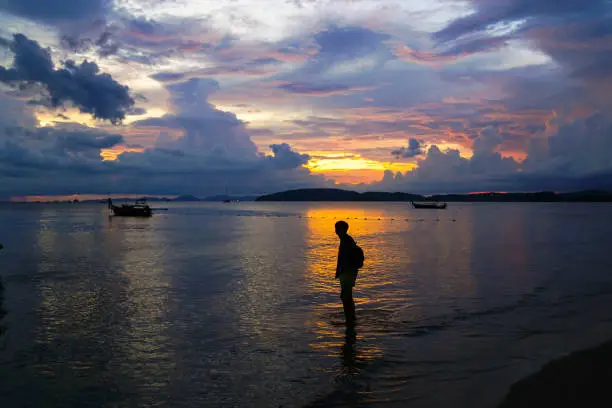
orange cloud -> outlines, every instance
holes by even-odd
[[[404,172],[413,170],[417,165],[411,163],[379,161],[365,158],[358,154],[342,153],[332,153],[319,154],[311,158],[306,166],[311,172],[323,174],[328,179],[341,183],[355,184],[362,183],[368,183],[381,180],[386,170],[390,170],[394,172]]]
[[[109,149],[102,149],[100,153],[100,157],[105,161],[115,161],[121,153],[129,152],[133,152],[142,153],[145,149],[142,147],[130,147],[119,145]]]

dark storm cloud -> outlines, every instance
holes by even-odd
[[[276,144],[269,145],[274,155],[271,159],[276,167],[283,169],[294,169],[306,164],[307,164],[310,159],[310,156],[306,154],[301,154],[293,150],[290,145],[286,143]]]
[[[123,136],[119,135],[94,135],[90,137],[84,137],[80,134],[70,133],[59,135],[57,143],[59,147],[73,151],[80,151],[94,149],[94,150],[107,149],[116,146],[124,141]]]
[[[125,152],[115,161],[102,161],[100,155],[102,149],[139,146],[125,144],[122,136],[94,130],[75,124],[65,124],[41,128],[19,126],[0,126],[0,194],[6,195],[51,194],[72,194],[76,192],[107,193],[108,191],[126,193],[180,194],[189,193],[203,196],[224,193],[250,193],[257,194],[271,192],[276,188],[285,189],[327,185],[321,176],[314,176],[302,166],[310,157],[294,151],[288,144],[272,145],[272,155],[266,156],[249,147],[246,153],[242,141],[233,138],[232,132],[241,132],[233,124],[229,115],[224,125],[229,129],[222,134],[220,140],[211,134],[213,144],[188,139],[207,138],[206,132],[195,135],[188,129],[183,137],[187,139],[139,152]],[[193,99],[185,95],[186,89],[175,89],[177,93],[175,101],[184,118],[201,113],[210,118],[216,116],[210,112],[200,110],[198,106],[202,99]],[[207,95],[214,87],[214,83],[196,85],[199,90],[196,94]],[[1,106],[8,107],[13,103],[24,105],[24,102],[0,99]],[[219,144],[224,137],[229,139],[225,145]],[[0,111],[0,117],[8,112]],[[190,111],[190,103],[195,104]]]
[[[83,146],[78,146],[76,150],[60,147],[55,143],[38,146],[34,149],[24,142],[0,144],[0,194],[7,195],[52,194],[73,194],[77,192],[87,192],[96,194],[117,193],[152,194],[193,194],[201,196],[226,193],[238,193],[261,194],[286,189],[330,185],[320,176],[314,176],[307,169],[291,167],[295,164],[289,152],[280,152],[278,156],[255,157],[251,160],[237,160],[199,152],[188,152],[158,148],[146,150],[142,153],[123,153],[115,162],[101,162],[98,149],[79,150]]]
[[[92,18],[104,14],[112,7],[113,0],[2,0],[0,3],[0,9],[19,16],[44,22]]]
[[[0,173],[7,171],[14,172],[23,171],[23,176],[30,176],[46,178],[48,171],[65,171],[74,172],[74,175],[104,171],[106,165],[100,161],[100,150],[113,147],[123,142],[123,136],[91,130],[82,126],[70,126],[57,128],[37,128],[31,129],[20,127],[5,127],[0,129]],[[46,180],[48,184],[53,185],[53,180]]]
[[[0,81],[17,88],[23,88],[30,84],[39,84],[46,89],[45,101],[52,107],[58,107],[67,102],[72,102],[81,112],[92,114],[94,118],[108,120],[114,123],[120,122],[133,107],[135,101],[130,95],[129,88],[120,84],[107,74],[99,72],[98,66],[93,62],[85,61],[79,64],[70,60],[63,62],[63,68],[55,69],[49,50],[43,48],[36,42],[21,34],[16,34],[11,42],[6,43],[14,54],[13,66],[9,68],[0,67]]]
[[[121,46],[120,42],[117,39],[117,29],[111,26],[107,26],[102,20],[84,29],[79,27],[71,32],[64,33],[60,39],[60,45],[66,50],[76,53],[85,53],[93,48],[100,57],[107,57],[118,54]]]
[[[422,142],[414,138],[409,138],[409,142],[407,147],[401,147],[400,149],[392,151],[391,154],[397,158],[412,158],[420,155],[424,153],[423,147],[422,146]]]

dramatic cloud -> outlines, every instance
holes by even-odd
[[[591,116],[565,123],[561,118],[550,124],[550,128],[538,134],[531,140],[527,157],[522,163],[508,157],[502,157],[497,150],[503,138],[495,128],[487,128],[475,139],[473,149],[474,153],[471,158],[462,157],[457,149],[448,149],[444,151],[435,145],[430,147],[425,158],[419,161],[418,168],[410,172],[395,174],[389,171],[378,186],[390,190],[400,189],[425,193],[434,193],[442,191],[462,192],[492,190],[520,191],[525,190],[571,190],[593,188],[612,188],[612,123],[605,114],[598,113]]]
[[[104,194],[110,191],[117,193],[195,194],[203,196],[229,192],[236,193],[246,192],[257,194],[272,192],[271,186],[285,188],[295,188],[329,184],[320,176],[314,176],[302,166],[310,157],[297,153],[285,144],[272,146],[272,155],[266,156],[256,153],[248,157],[239,158],[231,154],[221,154],[215,149],[207,151],[170,149],[158,147],[145,150],[139,153],[129,151],[121,154],[116,161],[102,161],[100,155],[102,150],[121,146],[125,141],[123,136],[104,133],[74,125],[64,127],[31,129],[20,127],[0,128],[0,195],[53,194],[70,194],[87,191],[91,193]]]
[[[566,68],[572,76],[591,81],[611,78],[612,57],[609,52],[612,29],[612,6],[608,0],[594,0],[586,2],[579,0],[554,1],[550,0],[541,1],[513,0],[501,2],[493,0],[471,0],[476,12],[453,21],[444,28],[434,34],[434,38],[442,42],[453,44],[455,48],[461,43],[467,41],[486,44],[505,43],[512,38],[528,41]],[[497,33],[501,30],[511,33],[502,35]]]
[[[292,149],[290,145],[284,143],[282,144],[274,144],[270,146],[271,149],[274,155],[272,160],[277,167],[281,169],[294,169],[304,165],[308,163],[310,156],[306,154],[301,154],[296,152]]]
[[[543,21],[553,22],[557,18],[561,18],[604,15],[608,10],[607,0],[595,0],[586,2],[579,0],[566,0],[562,1],[546,0],[535,2],[527,0],[512,0],[501,2],[493,0],[471,0],[475,8],[475,12],[452,22],[447,26],[435,34],[435,38],[445,40],[454,39],[468,34],[479,33],[496,26],[514,24],[518,27],[529,26],[534,26]]]
[[[612,7],[608,0],[578,1],[479,0],[431,2],[378,1],[277,1],[263,12],[261,0],[220,0],[213,5],[196,0],[56,1],[0,1],[5,39],[17,26],[21,33],[2,43],[8,50],[0,74],[4,92],[0,100],[0,128],[4,129],[4,153],[10,148],[20,163],[4,164],[3,174],[11,174],[10,180],[1,184],[5,192],[16,191],[92,188],[134,190],[151,193],[223,193],[229,185],[239,193],[346,182],[365,183],[362,188],[430,192],[541,189],[564,190],[608,185],[612,168],[609,141],[612,104]],[[66,128],[65,122],[78,122],[93,129]],[[90,116],[123,125],[113,129],[103,121],[92,121]],[[137,94],[146,96],[138,108],[133,105]],[[61,107],[61,112],[50,113],[48,107]],[[5,61],[13,55],[12,67]]]
[[[120,122],[134,105],[134,99],[130,96],[129,88],[118,83],[108,74],[100,73],[97,65],[93,62],[84,61],[80,65],[70,60],[65,61],[61,69],[55,69],[49,50],[43,48],[36,42],[21,34],[16,34],[8,45],[14,54],[14,60],[11,68],[0,67],[0,81],[16,87],[23,87],[32,83],[42,85],[47,92],[46,102],[53,107],[61,106],[67,102],[71,102],[82,112],[92,114],[95,118],[108,120],[114,123]]]
[[[550,137],[543,133],[532,139],[528,151],[529,155],[524,165],[525,170],[534,173],[545,173],[550,175],[559,174],[570,174],[580,177],[612,171],[612,122],[607,114],[597,113],[589,117],[578,119],[565,123],[551,124],[556,128]]]
[[[382,49],[387,50],[383,42],[391,38],[389,35],[374,32],[368,29],[360,27],[344,27],[332,26],[326,30],[318,33],[313,37],[319,46],[319,56],[325,56],[334,59],[352,59],[371,54],[381,50]]]
[[[103,171],[104,165],[100,159],[100,149],[113,147],[123,142],[123,136],[107,134],[78,126],[70,126],[62,128],[39,128],[31,129],[19,127],[6,127],[0,129],[0,167],[2,175],[24,180],[30,177],[37,179],[41,176],[46,176],[56,171],[69,171],[75,176],[79,174],[84,175],[96,171]],[[47,180],[47,184],[52,184],[52,180]],[[5,183],[10,183],[5,179]]]
[[[217,155],[232,157],[251,157],[255,155],[257,150],[246,129],[245,123],[238,119],[235,114],[216,109],[208,100],[211,94],[219,90],[219,84],[211,79],[191,79],[181,83],[170,84],[166,86],[171,95],[171,103],[174,114],[168,114],[160,118],[154,118],[136,122],[134,126],[176,129],[183,131],[183,136],[177,139],[158,139],[158,147],[192,152],[196,151],[209,153],[213,152]]]
[[[408,147],[401,147],[400,149],[392,151],[391,154],[397,158],[412,158],[420,155],[424,153],[421,143],[418,139],[410,138],[409,140]]]

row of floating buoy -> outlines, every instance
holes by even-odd
[[[392,218],[372,218],[348,217],[344,218],[340,217],[318,217],[308,216],[294,215],[292,216],[301,219],[328,219],[332,220],[340,219],[344,220],[365,221],[397,221],[416,222],[420,222],[429,221],[433,219],[426,219],[422,218],[416,219],[404,218],[406,219]],[[271,218],[284,218],[293,217],[290,215],[275,215],[267,214],[262,217]],[[241,217],[258,216],[256,215],[250,215],[238,214],[236,216]],[[439,222],[444,220],[437,218],[433,221]],[[449,219],[447,221],[456,222],[456,219]]]

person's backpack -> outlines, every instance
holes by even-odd
[[[364,252],[361,247],[360,247],[356,244],[355,244],[351,251],[350,256],[350,262],[351,266],[356,268],[359,269],[363,267],[365,259]]]

